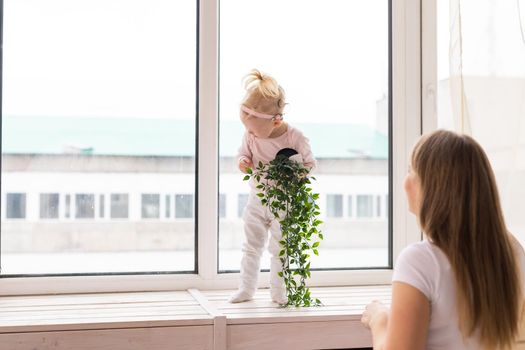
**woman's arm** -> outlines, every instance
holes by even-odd
[[[374,302],[368,305],[362,317],[363,324],[371,329],[373,341],[373,346],[374,350],[401,350],[408,349],[412,350],[425,349],[428,331],[430,316],[430,302],[423,293],[416,288],[408,284],[400,282],[393,282],[392,289],[392,299],[391,310],[379,302]]]

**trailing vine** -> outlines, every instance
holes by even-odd
[[[257,184],[256,189],[260,191],[257,195],[263,205],[268,207],[274,218],[280,222],[282,232],[281,249],[279,256],[283,267],[279,275],[284,279],[288,301],[285,306],[321,306],[321,300],[311,298],[309,287],[306,287],[306,279],[311,277],[310,266],[310,252],[318,256],[318,247],[323,236],[318,227],[323,222],[317,218],[320,214],[319,207],[316,202],[320,195],[312,192],[311,181],[316,178],[309,176],[309,169],[285,156],[280,155],[268,164],[259,163],[255,170],[248,169],[248,174],[244,178],[245,182],[251,178],[255,180]]]

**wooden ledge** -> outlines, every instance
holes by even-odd
[[[312,295],[323,302],[323,306],[308,308],[281,308],[270,300],[268,289],[259,290],[253,301],[231,305],[227,300],[233,291],[201,291],[193,289],[187,291],[157,292],[0,297],[0,349],[25,349],[33,347],[39,349],[71,349],[71,344],[75,344],[74,349],[88,349],[99,348],[103,345],[114,350],[127,349],[153,349],[160,350],[172,348],[205,349],[276,349],[355,348],[371,346],[370,334],[360,323],[360,316],[365,305],[375,299],[390,303],[390,286],[364,286],[360,287],[343,287],[311,288]]]

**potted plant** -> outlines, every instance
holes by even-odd
[[[267,164],[259,163],[255,170],[248,169],[248,175],[244,176],[245,181],[253,177],[257,182],[258,195],[263,205],[267,206],[275,218],[280,223],[282,234],[280,257],[282,264],[282,272],[278,273],[284,279],[288,301],[285,306],[316,306],[321,305],[321,300],[312,298],[305,279],[311,277],[310,266],[310,253],[318,255],[318,247],[323,235],[318,227],[323,222],[318,219],[320,212],[316,201],[319,197],[318,193],[313,193],[310,182],[316,178],[309,176],[310,169],[284,155],[278,155],[274,160]]]

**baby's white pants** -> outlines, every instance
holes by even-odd
[[[257,284],[260,267],[260,262],[262,254],[268,238],[268,230],[270,234],[268,245],[268,250],[271,256],[270,273],[270,286],[272,299],[276,302],[281,304],[286,302],[286,294],[284,280],[282,277],[278,276],[278,272],[282,271],[282,264],[279,257],[279,253],[281,249],[279,242],[282,238],[281,228],[279,222],[274,217],[267,206],[263,206],[260,199],[252,189],[243,217],[244,223],[245,241],[243,245],[243,256],[241,262],[241,283],[240,290],[253,296],[257,288]]]

